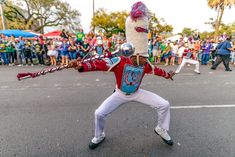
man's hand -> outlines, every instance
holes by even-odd
[[[169,79],[171,79],[173,82],[173,77],[175,74],[175,72],[171,70],[166,74],[168,75],[164,78]]]

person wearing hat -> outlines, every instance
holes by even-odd
[[[105,124],[107,116],[123,104],[127,102],[133,101],[142,103],[152,107],[157,110],[158,119],[158,123],[154,131],[158,135],[162,138],[163,141],[169,145],[173,145],[173,141],[168,133],[170,122],[170,105],[168,101],[161,97],[153,93],[139,88],[140,85],[145,74],[151,73],[168,79],[172,79],[174,72],[167,72],[157,67],[152,65],[148,60],[148,26],[147,9],[145,5],[141,2],[137,2],[132,6],[132,10],[130,14],[126,21],[126,34],[127,44],[122,45],[122,52],[126,55],[124,56],[109,58],[98,59],[87,62],[71,62],[70,66],[75,68],[80,72],[93,71],[97,70],[102,71],[109,71],[114,72],[116,80],[116,88],[114,93],[110,96],[96,109],[95,114],[95,134],[90,143],[89,146],[90,149],[95,149],[104,141],[105,137]],[[134,44],[135,50],[133,51],[133,46],[129,46]],[[129,52],[134,52],[133,54]]]

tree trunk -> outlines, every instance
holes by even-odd
[[[221,23],[224,11],[224,6],[222,5],[223,6],[219,7],[218,17],[216,23],[215,33],[215,37],[217,37],[219,33],[219,30]]]

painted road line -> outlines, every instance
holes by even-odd
[[[193,109],[208,108],[234,108],[235,106],[235,104],[230,104],[226,105],[202,105],[188,106],[171,106],[171,109]]]

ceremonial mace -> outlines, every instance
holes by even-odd
[[[19,81],[22,80],[30,78],[34,78],[39,76],[44,75],[48,73],[52,73],[56,71],[59,71],[63,69],[72,68],[68,66],[70,65],[61,65],[63,66],[59,66],[48,69],[42,70],[38,72],[32,73],[27,72],[29,73],[18,73],[17,77]]]
[[[38,76],[44,75],[48,73],[52,73],[56,71],[60,71],[64,69],[72,68],[74,68],[68,65],[62,65],[60,66],[54,67],[49,69],[45,69],[38,72],[32,73],[18,73],[18,75],[16,76],[19,81],[22,80],[30,78],[40,77]],[[96,59],[100,59],[104,58],[109,57],[112,55],[110,54],[112,53],[108,52],[104,55],[96,55],[86,59],[86,57],[90,55],[88,52],[85,56],[84,56],[80,62],[92,61]],[[90,51],[91,53],[91,50],[94,50],[94,47],[92,47]]]

